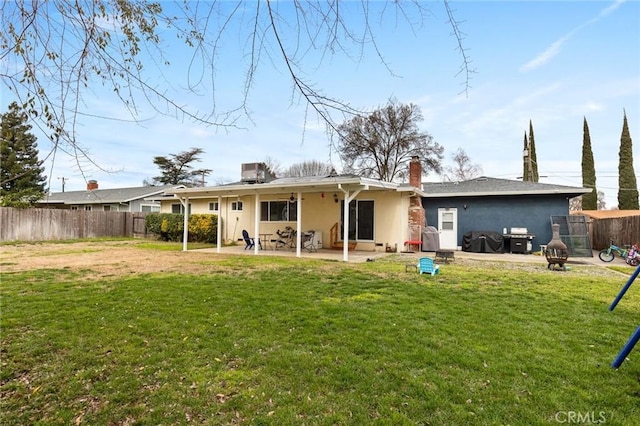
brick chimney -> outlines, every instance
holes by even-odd
[[[422,198],[419,196],[413,196],[410,200],[408,215],[410,228],[415,235],[408,235],[408,240],[421,240],[421,231],[426,225],[426,218],[425,211],[422,204]],[[422,169],[420,160],[418,156],[413,156],[409,164],[409,184],[414,187],[422,190]],[[419,225],[419,228],[418,228],[414,225]]]
[[[420,160],[418,156],[412,156],[409,166],[409,184],[414,187],[422,189],[421,181],[422,179],[422,171],[421,164]]]
[[[98,189],[98,182],[95,180],[89,180],[87,183],[87,191],[96,190]]]

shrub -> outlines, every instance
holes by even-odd
[[[163,213],[152,213],[145,216],[145,225],[148,232],[158,235],[161,240],[166,241],[182,241],[183,235],[183,228],[184,218],[183,214]],[[203,242],[212,243],[216,241],[217,237],[217,215],[207,214],[193,214],[189,216],[189,242]]]

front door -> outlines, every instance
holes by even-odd
[[[438,208],[438,229],[441,249],[456,250],[458,238],[457,235],[457,208]]]

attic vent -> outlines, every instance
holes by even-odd
[[[476,179],[476,182],[485,182],[489,180],[485,177],[481,177],[481,178]]]

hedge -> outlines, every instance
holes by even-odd
[[[145,218],[145,225],[147,232],[155,234],[164,241],[182,241],[183,235],[184,214],[162,213],[150,213]],[[189,234],[189,242],[198,242],[215,243],[217,240],[217,215],[213,214],[190,214],[188,226]]]

